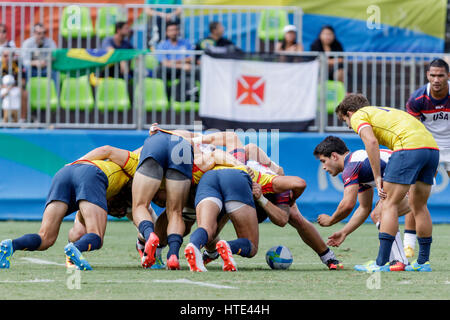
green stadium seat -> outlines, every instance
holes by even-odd
[[[341,81],[327,80],[326,85],[326,103],[327,113],[330,114],[334,114],[336,106],[344,99],[346,94],[346,90],[344,85]],[[320,92],[320,86],[319,88],[319,94]]]
[[[96,24],[95,28],[97,36],[101,38],[114,35],[115,31],[115,26],[116,22],[121,21],[126,21],[126,17],[121,13],[119,7],[113,6],[109,7],[100,7],[97,12]]]
[[[194,110],[198,112],[200,103],[198,102],[193,101],[189,100],[189,97],[186,97],[186,101],[183,102],[181,101],[172,100],[171,105],[173,109],[177,112]],[[180,79],[176,79],[173,84],[168,81],[168,82],[170,86],[174,85],[174,86],[178,84]],[[198,81],[195,81],[195,85],[199,90],[200,88],[200,81],[196,80]]]
[[[193,109],[194,110],[198,112],[199,110],[199,102],[194,102],[189,100],[184,102],[174,101],[172,103],[172,107],[175,111],[179,112],[184,111],[189,111]]]
[[[27,81],[26,89],[29,95],[30,106],[32,110],[41,109],[46,109],[48,103],[52,111],[56,109],[58,105],[58,99],[57,95],[54,81],[45,77],[32,77]]]
[[[97,89],[97,93],[96,98],[97,106],[99,110],[116,110],[121,111],[130,109],[130,103],[126,81],[124,79],[104,78],[99,83]]]
[[[259,21],[257,31],[258,35],[258,38],[262,40],[281,40],[284,38],[283,27],[289,24],[287,12],[283,10],[271,9],[262,11]]]
[[[62,85],[60,95],[60,101],[61,107],[65,109],[76,110],[77,108],[80,110],[89,110],[93,109],[94,105],[94,99],[93,95],[92,90],[89,83],[88,76],[84,76],[76,78],[72,77],[67,77],[62,81]]]
[[[79,34],[81,38],[85,38],[94,36],[95,34],[91,17],[90,12],[90,8],[86,7],[82,7],[77,5],[72,5],[64,8],[62,12],[62,16],[60,20],[60,33],[63,37],[67,39],[70,35],[71,38],[77,38]]]
[[[134,95],[136,103],[139,103],[139,96],[142,92],[142,104],[143,108],[147,111],[155,110],[158,111],[167,110],[169,106],[168,97],[167,99],[166,90],[163,80],[156,78],[144,78],[144,87],[143,91],[141,90],[141,86],[137,85],[135,89],[135,95]]]
[[[159,62],[155,55],[147,54],[144,59],[145,68],[148,70],[154,70],[159,64]],[[132,70],[135,70],[137,62],[137,58],[136,58],[131,61],[131,66],[130,66]]]

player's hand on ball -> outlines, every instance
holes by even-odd
[[[333,225],[332,224],[332,221],[331,216],[330,216],[326,214],[320,214],[317,219],[318,224],[324,227]]]
[[[345,240],[346,236],[343,232],[338,231],[334,233],[329,237],[328,238],[327,245],[335,247],[339,247],[342,243]]]

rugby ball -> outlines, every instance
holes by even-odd
[[[293,257],[290,251],[287,247],[280,245],[279,246],[275,246],[269,249],[266,253],[266,261],[268,265],[269,265],[271,269],[288,269],[292,263],[293,261]]]

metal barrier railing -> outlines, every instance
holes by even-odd
[[[158,41],[166,39],[165,28],[168,21],[174,20],[179,22],[182,37],[186,38],[194,46],[200,39],[204,39],[209,33],[208,24],[213,21],[221,22],[225,29],[225,36],[233,42],[244,51],[251,52],[268,51],[283,37],[282,28],[287,24],[294,24],[298,30],[298,41],[302,40],[302,11],[300,7],[290,6],[211,6],[187,5],[101,4],[45,3],[27,2],[1,2],[0,7],[0,22],[8,24],[10,28],[8,35],[15,41],[17,46],[21,46],[24,40],[32,36],[32,27],[36,22],[44,23],[48,31],[47,36],[53,39],[59,48],[100,48],[103,39],[107,36],[112,36],[114,32],[114,24],[118,21],[126,21],[131,24],[133,33],[132,43],[135,48],[144,49],[154,47]],[[162,18],[174,13],[168,18]]]
[[[1,127],[88,128],[142,129],[149,128],[152,123],[157,122],[167,128],[177,128],[194,129],[194,121],[199,121],[200,69],[199,61],[203,51],[183,51],[171,50],[150,52],[125,63],[126,69],[122,69],[122,62],[113,64],[103,69],[96,68],[86,75],[80,70],[71,75],[52,70],[52,57],[50,49],[2,49],[1,56],[2,75],[9,74],[14,75],[16,84],[20,92],[20,106],[15,107],[16,112],[4,112]],[[306,52],[287,54],[293,56],[314,56],[320,61],[320,68],[317,98],[318,105],[316,118],[308,130],[320,132],[331,131],[348,131],[347,127],[336,118],[334,109],[347,92],[359,92],[365,94],[373,105],[397,107],[403,109],[411,93],[426,83],[426,68],[428,63],[440,55],[432,54],[371,53],[333,52],[329,53]],[[159,62],[158,57],[175,54],[182,55],[189,59],[177,69],[175,65],[164,65]],[[30,65],[29,56],[46,61],[34,67]]]

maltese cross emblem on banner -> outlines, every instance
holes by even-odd
[[[243,105],[250,105],[259,106],[264,103],[265,85],[265,81],[263,77],[257,76],[245,76],[243,75],[237,79],[237,87],[236,100],[238,104]]]

